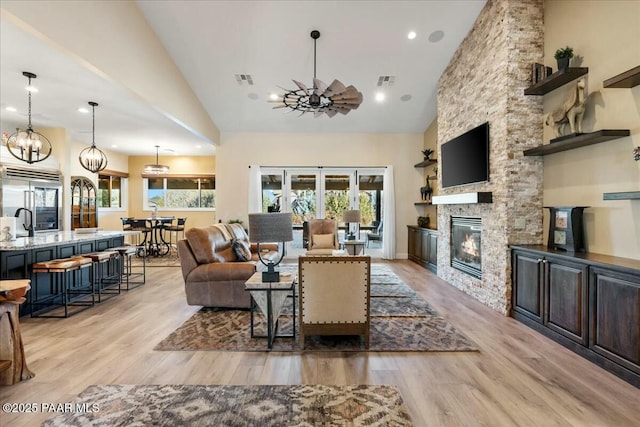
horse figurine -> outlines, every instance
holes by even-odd
[[[574,90],[561,107],[546,116],[545,120],[545,124],[552,127],[556,138],[565,134],[565,126],[568,124],[570,128],[570,133],[582,133],[582,122],[586,105],[586,82],[585,78],[581,78],[577,82],[576,86]]]
[[[420,188],[421,195],[423,201],[429,201],[433,192],[433,190],[429,183],[429,176],[427,176],[426,181],[426,185]]]

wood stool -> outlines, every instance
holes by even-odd
[[[137,255],[140,249],[139,247],[131,246],[122,246],[120,247],[111,248],[111,250],[119,252],[122,262],[122,280],[125,281],[125,290],[130,290],[145,284],[146,280],[146,257],[141,257],[142,263],[141,271],[137,272],[133,272],[132,260],[133,256]],[[131,279],[135,278],[140,278],[135,281]]]
[[[19,317],[19,305],[25,302],[25,296],[30,288],[30,280],[26,279],[19,280],[0,280],[0,385],[11,385],[36,376],[27,367],[23,344],[20,330]]]
[[[113,265],[118,263],[120,254],[116,251],[104,251],[86,254],[81,255],[92,260],[93,272],[92,278],[97,296],[97,302],[101,302],[120,294],[121,290],[120,270],[119,265]],[[104,294],[108,297],[103,298]]]
[[[75,258],[57,259],[33,264],[32,269],[34,276],[34,286],[29,301],[31,312],[31,317],[42,317],[65,318],[78,313],[92,307],[95,303],[95,291],[93,279],[87,284],[81,282],[78,286],[76,282],[75,272],[92,267],[92,260],[84,257],[73,257]],[[38,295],[38,278],[39,274],[48,274],[52,275],[52,287],[53,293],[40,298]],[[38,312],[52,310],[55,306],[64,307],[64,315],[43,315]],[[70,297],[79,294],[86,295],[91,297],[91,301],[78,301]],[[69,306],[80,306],[85,308],[69,313]],[[55,301],[60,297],[63,299],[59,304]],[[69,273],[72,273],[72,280],[69,280]],[[45,306],[41,309],[36,308],[40,306]]]

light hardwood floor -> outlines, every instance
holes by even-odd
[[[387,263],[408,284],[418,292],[443,316],[478,345],[481,352],[425,353],[307,353],[165,352],[153,351],[154,346],[199,309],[186,305],[180,268],[148,268],[148,284],[110,300],[69,319],[21,319],[28,365],[36,374],[35,378],[13,386],[0,387],[0,402],[68,402],[90,384],[395,384],[399,387],[416,426],[549,426],[564,425],[587,426],[640,426],[640,391],[632,386],[514,320],[503,316],[469,297],[408,260]],[[0,425],[17,426],[39,425],[49,414],[9,414],[0,412]]]

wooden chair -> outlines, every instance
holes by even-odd
[[[300,348],[304,349],[305,335],[363,335],[365,348],[369,348],[370,314],[370,274],[371,258],[367,256],[301,256],[299,260],[299,300]]]

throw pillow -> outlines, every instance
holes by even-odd
[[[240,261],[247,261],[251,260],[252,255],[251,254],[249,243],[243,240],[234,239],[232,243],[232,247],[235,254],[239,262]]]
[[[334,234],[314,234],[312,236],[313,244],[311,249],[329,249],[334,248]]]

